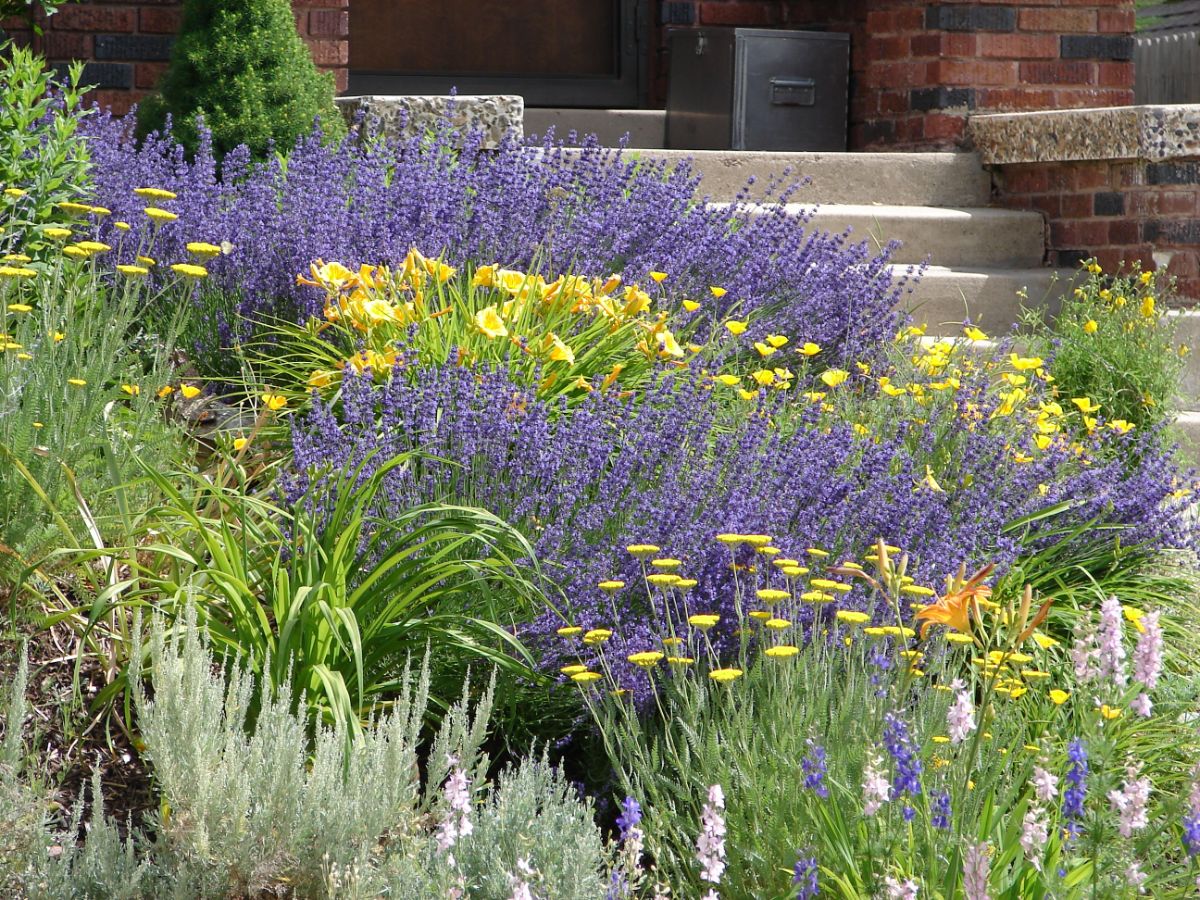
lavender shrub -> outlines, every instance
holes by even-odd
[[[698,181],[685,163],[674,167],[595,146],[523,145],[510,140],[497,151],[482,150],[478,134],[456,149],[452,130],[446,125],[432,139],[324,146],[317,134],[299,141],[288,155],[257,166],[244,149],[232,151],[218,166],[207,139],[191,161],[169,136],[155,135],[136,145],[128,121],[97,114],[85,124],[93,160],[96,199],[114,212],[96,235],[132,258],[137,242],[113,230],[112,221],[126,221],[150,230],[134,188],[151,186],[174,191],[179,198],[164,205],[180,218],[159,227],[156,247],[162,262],[185,261],[187,241],[229,242],[232,252],[210,262],[206,294],[236,297],[237,322],[218,322],[222,342],[262,317],[301,318],[321,311],[320,292],[297,285],[294,277],[316,259],[395,265],[414,247],[453,264],[496,262],[553,276],[565,270],[597,275],[620,270],[628,280],[645,280],[651,270],[669,271],[674,292],[710,300],[709,285],[727,290],[716,310],[710,304],[697,316],[773,309],[771,328],[803,335],[830,351],[831,358],[863,356],[895,329],[894,307],[901,288],[890,281],[886,250],[879,256],[847,235],[809,234],[781,212],[740,220],[735,210],[694,202]],[[205,308],[210,314],[221,305],[211,298]]]
[[[542,401],[498,371],[444,366],[397,373],[382,390],[366,380],[347,380],[338,410],[319,403],[293,426],[294,468],[283,484],[294,501],[332,470],[371,462],[417,447],[441,458],[395,476],[386,488],[390,505],[450,499],[484,506],[528,532],[549,572],[563,586],[570,623],[588,628],[618,626],[608,658],[618,660],[649,645],[656,613],[642,589],[643,564],[623,549],[630,544],[651,543],[684,562],[680,573],[699,582],[687,595],[691,611],[719,613],[724,621],[710,633],[719,647],[734,647],[733,579],[727,550],[713,540],[717,532],[770,533],[785,555],[804,559],[807,547],[825,548],[832,565],[883,538],[912,554],[911,573],[920,584],[935,586],[961,563],[1010,565],[1030,543],[1054,541],[1058,528],[1086,523],[1119,526],[1124,544],[1191,545],[1195,536],[1183,526],[1177,505],[1165,504],[1177,472],[1166,458],[1150,455],[1137,471],[1126,471],[1119,461],[1082,465],[1069,447],[1051,449],[1027,465],[1012,465],[1008,435],[961,427],[957,490],[936,492],[925,484],[925,447],[944,436],[945,422],[895,422],[895,432],[872,441],[859,438],[848,423],[826,427],[777,428],[765,404],[760,415],[730,414],[702,380],[682,375],[631,399],[596,393],[567,413],[563,404]],[[524,636],[545,646],[547,666],[556,666],[568,648],[554,635],[563,620],[547,612]],[[1062,503],[1075,501],[1064,513],[1031,525],[1031,536],[1003,532],[1012,520]],[[838,605],[882,616],[858,587]],[[785,576],[760,559],[761,580],[782,588]],[[612,578],[630,586],[610,596],[597,585]],[[743,564],[753,564],[753,549],[743,547]],[[1111,532],[1095,532],[1097,540],[1111,540]]]

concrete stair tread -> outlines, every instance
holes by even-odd
[[[901,242],[892,258],[898,263],[918,263],[930,258],[935,264],[960,268],[1026,268],[1040,265],[1044,255],[1045,238],[1043,218],[1039,212],[976,207],[948,207],[888,204],[712,203],[715,208],[735,207],[744,215],[751,217],[780,213],[807,219],[806,228],[840,233],[849,230],[853,238],[868,239],[878,248],[893,240]]]
[[[673,150],[629,150],[630,157],[660,160],[672,165],[690,159],[693,171],[702,177],[699,194],[715,201],[734,201],[751,176],[756,180],[750,191],[750,199],[761,199],[773,176],[786,185],[806,177],[812,181],[801,189],[804,202],[813,203],[869,204],[885,196],[894,204],[961,207],[986,206],[990,201],[990,179],[974,153],[933,152],[929,153],[860,153]]]
[[[901,306],[912,315],[916,323],[923,323],[935,331],[951,325],[958,327],[967,319],[989,334],[1005,333],[1020,319],[1023,308],[1036,308],[1051,316],[1059,307],[1062,295],[1072,287],[1076,275],[1074,271],[1057,272],[1047,268],[986,268],[956,269],[940,266],[927,266],[916,285],[910,285],[901,299]],[[889,267],[894,279],[918,271],[916,266],[896,264]],[[1024,290],[1024,299],[1018,294]]]

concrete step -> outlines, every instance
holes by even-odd
[[[702,177],[699,193],[715,201],[734,201],[752,176],[756,181],[748,199],[763,199],[766,184],[790,170],[785,185],[806,177],[812,180],[795,199],[808,203],[831,204],[870,204],[884,199],[895,205],[966,207],[986,206],[990,201],[990,179],[975,153],[856,153],[644,150],[631,152],[631,156],[665,161],[673,165],[690,158],[694,171]]]
[[[1073,287],[1075,272],[1039,268],[958,270],[939,266],[926,267],[918,283],[908,288],[901,301],[901,307],[913,317],[915,323],[927,325],[931,334],[960,335],[962,324],[967,319],[990,335],[1002,335],[1020,321],[1022,308],[1034,308],[1053,316],[1060,307],[1062,296]],[[892,277],[899,277],[914,268],[905,265],[892,265]]]
[[[1200,311],[1182,310],[1168,313],[1176,328],[1175,335],[1176,345],[1181,344],[1188,346],[1189,351],[1185,357],[1180,386],[1180,405],[1200,409]]]
[[[1200,466],[1200,411],[1192,410],[1183,410],[1176,417],[1175,424],[1179,439],[1179,462],[1189,466]]]
[[[929,259],[934,265],[963,269],[1032,268],[1043,262],[1045,244],[1044,221],[1039,212],[985,208],[959,208],[882,204],[831,204],[825,205],[787,204],[784,208],[789,215],[808,218],[807,229],[840,233],[850,229],[853,241],[868,240],[874,248],[882,248],[890,239],[902,242],[892,259],[898,263],[919,263]],[[738,207],[751,217],[777,211],[780,207],[774,204],[742,204]]]
[[[566,139],[570,131],[576,131],[580,139],[594,133],[602,146],[611,147],[619,146],[622,140],[627,138],[629,148],[664,148],[666,110],[598,109],[547,108],[526,108],[524,112],[524,131],[527,137],[541,138],[552,125],[557,139]]]

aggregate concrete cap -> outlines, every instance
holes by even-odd
[[[1157,161],[1200,157],[1200,105],[1150,105],[993,114],[971,116],[968,123],[969,134],[984,164],[998,165],[1021,163],[1097,160],[1138,160]]]
[[[462,134],[478,129],[484,132],[484,148],[495,149],[507,135],[523,140],[524,102],[522,96],[512,95],[368,95],[364,96],[338,97],[336,101],[348,124],[352,126],[363,114],[364,135],[388,139],[409,138],[425,133],[448,118],[456,131]]]

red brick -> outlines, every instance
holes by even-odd
[[[1078,219],[1091,218],[1093,213],[1093,199],[1090,193],[1082,194],[1068,194],[1060,197],[1060,217],[1064,219]]]
[[[328,8],[349,9],[349,0],[293,0],[293,7],[298,8],[302,7],[309,8]]]
[[[966,116],[960,116],[936,113],[929,113],[922,120],[924,138],[937,141],[944,140],[952,140],[956,141],[962,137],[965,130]]]
[[[1111,181],[1109,165],[1105,162],[1097,162],[1091,163],[1085,162],[1071,166],[1075,171],[1075,183],[1077,188],[1081,190],[1087,190],[1106,189],[1110,187]]]
[[[859,90],[851,95],[850,104],[850,114],[853,121],[873,117],[879,113],[880,107],[881,91]]]
[[[85,32],[68,32],[52,30],[47,30],[43,36],[42,52],[48,60],[90,59],[93,51],[93,36]]]
[[[348,64],[348,41],[342,40],[334,40],[319,39],[306,41],[315,62],[318,66],[344,66]]]
[[[1047,194],[1032,197],[1028,205],[1037,210],[1043,213],[1050,219],[1056,219],[1061,217],[1061,196],[1057,194]]]
[[[1051,245],[1058,248],[1075,248],[1086,249],[1105,245],[1107,241],[1107,229],[1109,223],[1095,220],[1074,220],[1064,221],[1060,220],[1051,222]]]
[[[1191,190],[1169,190],[1161,188],[1148,192],[1150,199],[1149,203],[1154,214],[1162,216],[1169,216],[1194,217],[1200,216],[1200,205],[1197,201],[1197,194]]]
[[[139,10],[139,31],[143,33],[170,34],[177,33],[180,29],[182,18],[182,11],[179,7],[165,8],[143,7]]]
[[[910,111],[910,94],[905,91],[880,91],[878,95],[878,111],[889,114],[906,113]]]
[[[136,22],[136,12],[134,8],[106,8],[94,6],[81,6],[65,5],[60,8],[54,18],[55,30],[77,30],[98,33],[130,33],[134,31]]]
[[[1117,106],[1124,106],[1131,105],[1133,101],[1133,89],[1079,87],[1056,90],[1054,107],[1059,109]]]
[[[1098,15],[1098,31],[1103,34],[1133,34],[1135,26],[1135,13],[1132,8],[1117,10],[1099,10]]]
[[[1059,55],[1059,40],[1057,35],[1048,34],[1042,35],[986,33],[979,35],[979,54],[986,58],[1019,59],[1056,59]]]
[[[1094,84],[1095,70],[1093,63],[1084,61],[1066,61],[1044,62],[1031,61],[1020,63],[1020,81],[1026,84]]]
[[[1038,166],[1013,166],[1000,168],[1004,193],[1021,194],[1033,194],[1044,193],[1049,190],[1048,173],[1044,167]]]
[[[335,75],[335,89],[339,94],[344,93],[348,90],[348,77],[349,69],[346,67],[340,67],[333,70]]]
[[[705,2],[700,5],[699,22],[704,25],[758,26],[776,25],[779,21],[779,9],[776,4],[767,0],[742,0],[736,3],[724,2]]]
[[[1126,263],[1130,261],[1132,248],[1121,246],[1115,247],[1091,248],[1099,264],[1106,271],[1116,271],[1124,267]]]
[[[1014,85],[1018,83],[1018,63],[1011,61],[987,60],[944,60],[930,65],[932,78],[929,83],[949,85],[962,85],[976,87],[991,85]]]
[[[1021,87],[1013,88],[998,88],[981,89],[976,92],[977,109],[1018,111],[1031,110],[1040,110],[1052,108],[1054,103],[1054,95],[1052,90]]]
[[[1131,219],[1122,219],[1108,222],[1108,243],[1114,245],[1129,245],[1137,243],[1140,237],[1139,223]]]
[[[869,87],[904,88],[927,86],[930,82],[926,78],[927,64],[922,62],[893,62],[870,65],[863,74],[860,84]]]
[[[120,90],[96,90],[86,95],[86,101],[94,102],[103,108],[109,108],[113,114],[119,116],[127,114],[135,100],[135,92]]]
[[[943,35],[932,33],[913,35],[910,40],[911,53],[915,57],[938,57],[944,55],[943,48]]]
[[[168,67],[168,62],[140,62],[135,64],[134,71],[134,83],[136,88],[152,90],[156,87],[161,77]]]
[[[1017,25],[1020,30],[1049,32],[1053,34],[1074,33],[1093,33],[1096,28],[1096,11],[1087,9],[1020,9],[1018,13]]]
[[[1046,168],[1048,190],[1059,192],[1074,192],[1076,185],[1076,171],[1074,167],[1063,164],[1053,164]]]
[[[977,56],[978,41],[976,34],[964,33],[943,33],[942,38],[942,48],[941,53],[944,58],[972,58]]]
[[[866,32],[872,35],[907,33],[923,31],[925,14],[923,8],[902,9],[882,11],[874,10],[867,13]]]
[[[309,23],[309,34],[315,37],[343,37],[349,35],[349,12],[341,10],[319,10],[315,9],[310,12]]]
[[[890,61],[907,59],[913,56],[937,56],[940,51],[940,41],[938,41],[939,49],[935,49],[932,53],[913,53],[911,47],[909,36],[889,36],[891,37],[870,38],[868,44],[868,58],[873,61]],[[936,37],[931,34],[923,37]]]
[[[1167,274],[1179,278],[1200,278],[1200,261],[1194,251],[1184,250],[1178,250],[1172,253],[1167,268]]]
[[[1108,62],[1098,62],[1097,85],[1104,87],[1111,87],[1132,88],[1134,84],[1134,66],[1132,61]]]

